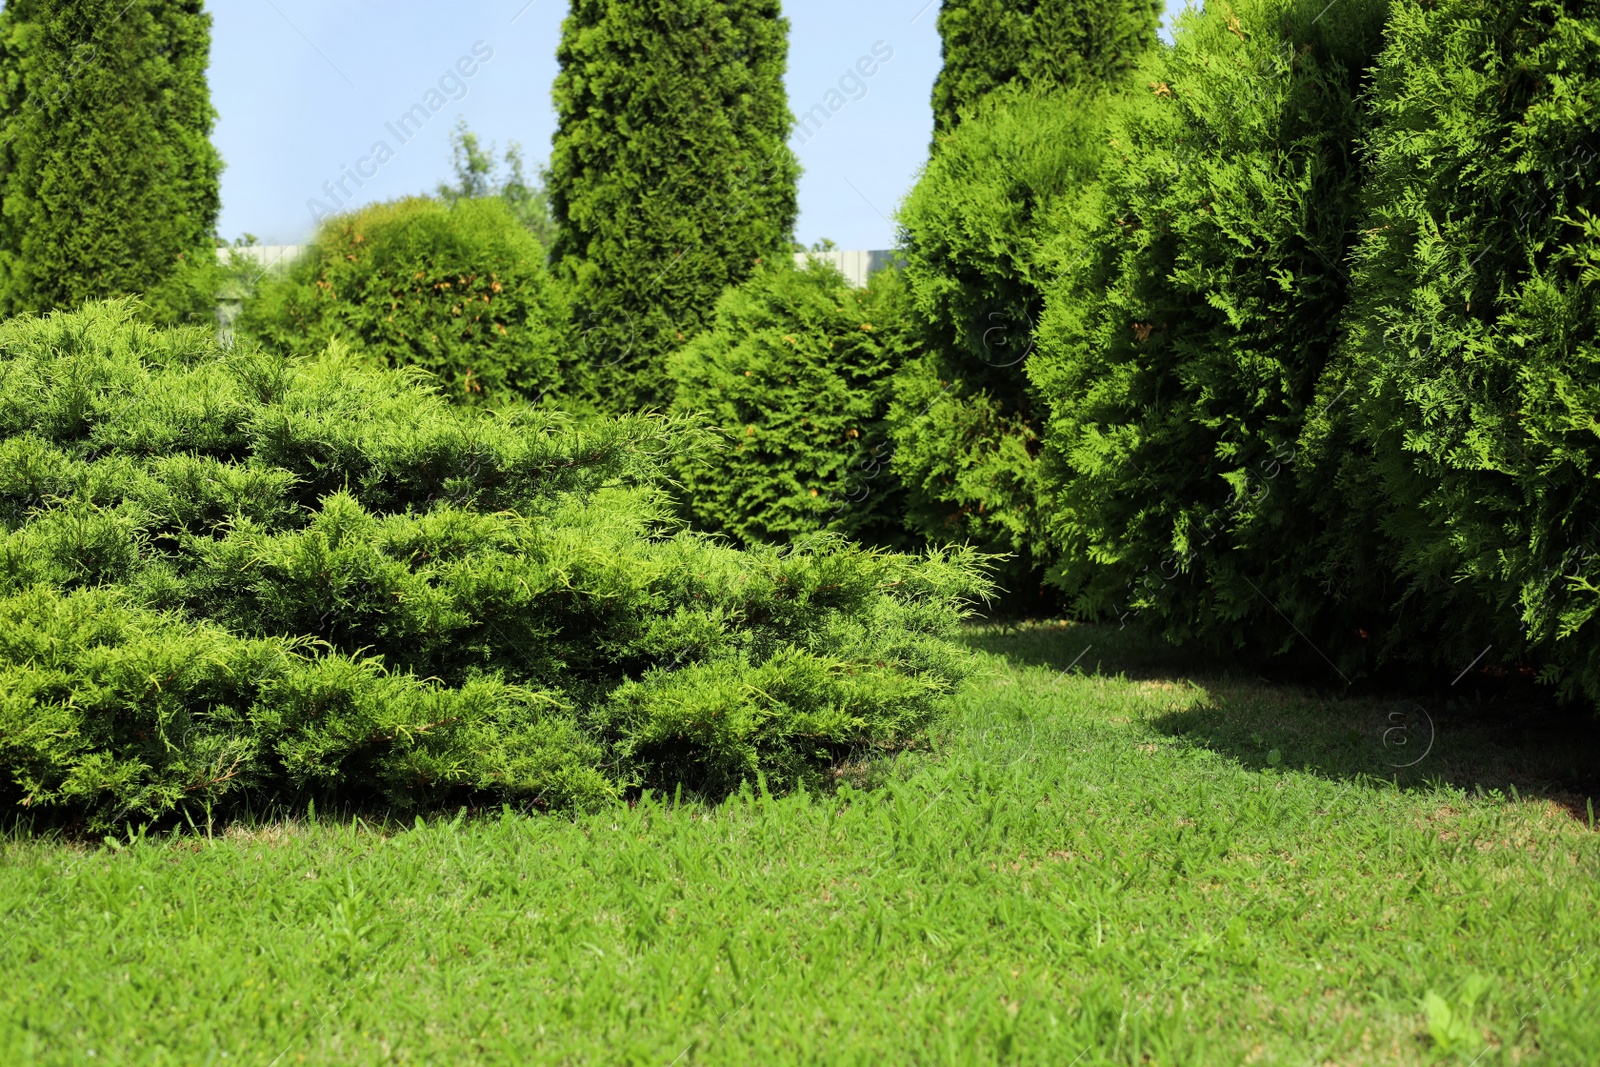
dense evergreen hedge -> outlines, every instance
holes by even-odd
[[[850,288],[838,271],[816,260],[798,270],[790,259],[760,270],[754,278],[722,296],[713,326],[671,357],[670,368],[676,391],[673,410],[686,415],[705,414],[727,440],[705,455],[683,455],[676,467],[685,509],[698,528],[729,535],[744,543],[786,543],[796,536],[827,529],[880,546],[902,542],[902,495],[888,469],[890,458],[883,421],[889,403],[891,374],[906,361],[910,338],[904,288],[897,270],[880,271],[863,291]]]
[[[1012,83],[1042,91],[1116,82],[1131,69],[1154,42],[1164,8],[1163,0],[943,0],[937,25],[942,39],[943,64],[932,95],[936,134],[948,133],[964,119],[964,111],[978,104],[989,92]]]
[[[1594,616],[1600,604],[1600,492],[1596,492],[1596,414],[1600,409],[1600,133],[1600,14],[1592,4],[1551,0],[1446,0],[1436,3],[1396,2],[1372,97],[1376,126],[1370,141],[1362,242],[1355,249],[1348,339],[1321,392],[1348,395],[1347,404],[1307,436],[1320,462],[1337,472],[1338,492],[1324,496],[1330,555],[1400,572],[1383,638],[1387,653],[1458,671],[1475,661],[1488,667],[1531,661],[1569,691],[1600,699],[1600,647]]]
[[[940,138],[932,158],[899,212],[900,236],[912,306],[924,336],[924,352],[901,369],[889,421],[895,474],[906,485],[909,529],[935,543],[966,541],[1016,557],[1004,574],[1009,585],[1038,588],[1045,538],[1036,504],[1041,415],[1024,370],[1034,345],[1034,329],[1043,311],[1042,291],[1053,267],[1047,256],[1053,216],[1092,187],[1103,155],[1110,99],[1096,91],[1050,92],[1012,86],[996,91],[971,110],[960,127]]]
[[[775,787],[806,780],[855,747],[900,745],[931,718],[967,662],[946,639],[983,583],[967,555],[908,557],[871,552],[831,538],[746,553],[680,530],[659,481],[664,463],[689,442],[681,425],[642,416],[571,429],[562,417],[523,407],[506,416],[448,406],[408,373],[379,369],[340,350],[293,360],[245,347],[222,353],[205,331],[158,332],[134,325],[125,303],[0,325],[0,797],[14,804],[69,814],[93,826],[241,801],[271,803],[318,794],[401,806],[478,798],[583,807],[638,786],[725,789],[762,772]]]
[[[554,266],[572,292],[573,334],[566,373],[572,394],[605,411],[663,407],[671,400],[665,356],[708,324],[722,290],[747,278],[759,263],[787,256],[797,209],[797,164],[785,142],[792,125],[784,82],[788,24],[777,0],[648,0],[623,5],[605,0],[574,0],[562,30],[554,95],[559,124],[553,142],[548,189],[559,235],[553,249]]]
[[[1047,445],[1051,533],[1062,556],[1053,577],[1084,612],[1153,621],[1171,637],[1268,652],[1297,642],[1292,619],[1322,647],[1356,629],[1334,620],[1354,608],[1324,594],[1312,499],[1319,490],[1297,461],[1296,446],[1349,296],[1343,260],[1359,223],[1357,147],[1366,125],[1358,98],[1364,73],[1379,48],[1386,4],[1379,0],[1241,0],[1181,16],[1175,46],[1155,52],[1139,76],[1143,91],[1125,105],[1110,143],[1117,157],[1102,171],[1103,187],[1062,224],[1062,279],[1051,293],[1030,375],[1051,406]]]
[[[234,325],[239,333],[278,351],[307,355],[323,350],[331,339],[340,338],[361,354],[390,367],[416,367],[437,376],[446,396],[461,402],[503,401],[539,395],[557,388],[566,312],[562,294],[545,267],[545,251],[497,196],[447,203],[419,197],[371,206],[324,222],[312,249],[281,278],[265,279]]]
[[[214,230],[219,207],[220,158],[208,140],[214,119],[206,78],[210,45],[210,19],[199,0],[130,5],[124,0],[9,0],[0,18],[0,315],[43,311],[101,297],[150,293],[149,314],[168,322],[205,322],[214,316]]]

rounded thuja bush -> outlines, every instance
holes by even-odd
[[[782,261],[723,294],[711,327],[675,353],[668,364],[675,391],[673,412],[708,418],[726,441],[700,455],[680,457],[675,469],[685,513],[697,528],[748,543],[786,543],[798,536],[828,530],[879,545],[905,544],[902,495],[889,468],[891,457],[883,420],[889,405],[892,375],[907,359],[910,342],[904,286],[897,270],[879,271],[864,289],[852,289],[837,270],[815,259],[802,269]]]
[[[1088,91],[1047,91],[1014,85],[995,91],[967,111],[960,126],[938,138],[932,158],[899,212],[900,240],[910,307],[922,334],[921,351],[899,372],[888,420],[895,476],[905,485],[908,527],[931,543],[965,542],[1014,557],[1002,573],[1008,586],[1023,597],[1037,592],[1048,553],[1037,504],[1042,408],[1026,377],[1045,286],[1053,268],[1049,258],[1055,215],[1093,189],[1104,153],[1111,94]]]
[[[241,336],[282,352],[315,353],[336,338],[383,366],[419,368],[435,376],[445,396],[460,403],[500,402],[536,397],[557,389],[560,340],[566,313],[560,291],[545,267],[545,251],[498,198],[463,199],[451,205],[422,197],[375,205],[325,222],[311,250],[280,279],[268,279],[246,304],[234,327]]]

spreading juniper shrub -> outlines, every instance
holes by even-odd
[[[640,416],[574,426],[558,413],[520,409],[501,414],[451,405],[412,373],[379,368],[336,345],[306,358],[218,348],[203,331],[156,331],[134,323],[126,303],[0,325],[0,768],[7,800],[95,825],[319,793],[402,808],[477,797],[549,807],[591,807],[636,786],[724,790],[760,772],[778,789],[820,776],[833,760],[857,747],[899,744],[931,721],[967,663],[947,638],[987,583],[973,554],[956,551],[913,557],[868,550],[829,535],[749,552],[684,529],[663,486],[666,465],[707,437],[688,421]]]

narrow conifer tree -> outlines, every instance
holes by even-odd
[[[603,0],[573,0],[557,53],[561,68],[553,90],[559,119],[551,160],[549,192],[558,233],[552,252],[554,267],[570,286],[574,323],[566,379],[574,401],[608,411],[663,406],[671,399],[665,356],[706,325],[724,287],[744,280],[761,260],[787,255],[797,208],[797,164],[785,142],[793,123],[784,88],[788,27],[777,0],[644,0],[622,5]]]
[[[1017,81],[1043,90],[1109,82],[1131,69],[1154,41],[1163,8],[1162,0],[944,0],[938,24],[943,44],[943,67],[933,92],[936,134],[946,133],[959,123],[961,109],[973,106],[989,92]]]
[[[890,417],[895,471],[908,490],[908,525],[932,541],[965,541],[1014,558],[1002,578],[1021,598],[1015,609],[1034,610],[1048,548],[1035,504],[1041,416],[1027,380],[1026,367],[1044,302],[1042,288],[1061,250],[1053,216],[1084,199],[1094,185],[1109,140],[1104,128],[1130,72],[1154,40],[1162,7],[1158,0],[946,0],[939,21],[945,64],[934,91],[935,141],[929,163],[900,210],[900,239],[913,308],[926,330],[926,355],[903,368]]]
[[[103,297],[151,293],[170,319],[208,312],[208,292],[191,284],[195,271],[212,272],[221,162],[209,139],[215,116],[206,80],[212,23],[200,0],[129,4],[122,0],[8,0],[0,22],[0,314],[41,312]],[[186,292],[195,308],[177,307]]]

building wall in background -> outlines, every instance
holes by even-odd
[[[893,250],[833,250],[835,251],[795,253],[796,266],[804,266],[808,259],[814,258],[831,264],[841,271],[851,286],[858,288],[864,287],[870,275],[896,262]],[[309,248],[308,244],[262,245],[222,248],[218,249],[219,260],[226,263],[230,254],[236,254],[255,263],[264,271],[285,268]]]

